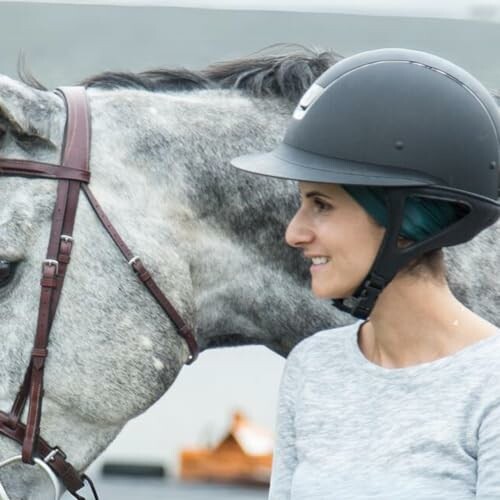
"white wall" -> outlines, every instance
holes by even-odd
[[[192,8],[204,8],[242,10],[266,10],[308,12],[323,12],[353,14],[395,16],[430,17],[457,19],[479,19],[500,22],[500,0],[420,0],[416,1],[388,0],[27,0],[32,2],[55,3],[150,6],[155,5],[172,6]],[[10,0],[14,1],[26,1],[24,0]]]

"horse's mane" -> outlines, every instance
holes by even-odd
[[[260,97],[272,96],[283,97],[293,101],[297,101],[318,76],[343,57],[330,50],[326,51],[294,45],[276,45],[247,57],[213,64],[202,70],[176,69],[161,68],[137,73],[108,71],[84,79],[79,84],[89,88],[95,87],[108,89],[131,88],[155,92],[170,91],[186,91],[198,89],[229,88],[240,89],[253,96]],[[21,81],[40,90],[47,90],[45,86],[38,81],[26,67],[22,56],[18,65],[18,73]]]

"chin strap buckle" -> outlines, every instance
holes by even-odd
[[[341,299],[333,299],[333,305],[343,311],[347,312],[360,319],[366,319],[371,312],[379,295],[384,289],[387,283],[385,279],[373,273],[372,272],[369,276],[358,289],[353,296]]]

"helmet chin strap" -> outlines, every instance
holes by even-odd
[[[368,318],[373,308],[378,297],[388,283],[382,278],[371,272],[363,281],[363,283],[352,296],[340,299],[332,299],[333,305],[339,309],[348,313],[357,318],[364,319]]]
[[[388,226],[374,262],[369,272],[352,296],[344,298],[332,300],[333,305],[339,309],[349,313],[357,318],[366,319],[371,312],[380,294],[394,277],[402,265],[399,260],[397,244],[399,231],[403,220],[404,206],[407,195],[404,191],[394,190],[385,190],[386,201],[388,208]],[[393,196],[396,191],[401,196]]]
[[[462,243],[467,241],[500,217],[498,207],[493,201],[483,197],[472,196],[465,192],[451,189],[444,194],[442,190],[431,187],[407,188],[396,187],[384,189],[388,212],[388,227],[373,265],[369,272],[352,296],[344,298],[332,300],[333,305],[339,309],[349,313],[357,318],[364,319],[368,318],[380,294],[402,268],[414,259],[431,250]],[[405,202],[409,196],[418,196],[443,200],[458,203],[467,209],[467,213],[444,229],[421,241],[402,248],[397,247],[398,238],[403,221]],[[483,202],[478,204],[478,197]]]

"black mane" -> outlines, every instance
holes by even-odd
[[[136,73],[126,72],[104,72],[85,79],[78,84],[91,88],[104,88],[108,89],[129,88],[159,92],[166,91],[223,88],[241,89],[253,96],[259,97],[274,96],[283,97],[292,101],[297,101],[317,77],[329,67],[341,59],[341,56],[332,51],[320,51],[297,46],[284,45],[271,47],[253,56],[213,64],[202,70],[194,71],[182,68],[176,69],[163,68]],[[24,83],[41,90],[47,90],[27,69],[22,58],[18,66],[19,77]],[[270,53],[277,48],[283,53]]]

